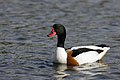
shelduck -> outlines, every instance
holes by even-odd
[[[58,63],[70,65],[75,65],[75,66],[87,63],[92,63],[102,59],[103,57],[110,48],[110,47],[104,44],[98,45],[81,46],[73,47],[69,49],[65,49],[64,46],[66,35],[66,30],[64,26],[60,24],[54,24],[52,27],[52,31],[46,36],[50,37],[54,35],[57,35],[58,40],[57,45],[56,53],[54,54],[52,59],[54,60],[51,60],[55,63]]]

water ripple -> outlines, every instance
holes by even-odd
[[[97,80],[106,79],[112,80],[114,79],[119,80],[120,68],[120,62],[119,57],[120,59],[119,53],[120,45],[120,27],[119,29],[120,21],[120,8],[119,1],[117,0],[61,0],[28,0],[1,0],[0,3],[0,79],[3,80],[41,80],[76,80],[80,79],[84,80],[88,80],[89,79],[94,80],[99,79]],[[54,65],[51,61],[51,56],[54,52],[55,54],[56,42],[56,37],[48,38],[46,35],[50,32],[51,28],[50,26],[55,23],[60,23],[64,25],[67,29],[67,37],[65,46],[66,48],[74,46],[83,45],[104,44],[108,44],[111,48],[103,59],[106,64],[95,63],[78,66]]]

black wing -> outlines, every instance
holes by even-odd
[[[102,47],[108,47],[110,46],[103,44],[99,44],[101,45],[96,45],[96,46],[104,48]]]
[[[103,52],[103,50],[98,50],[97,48],[97,50],[86,48],[81,48],[73,50],[72,49],[73,52],[71,56],[74,57],[75,57],[80,54],[84,52],[95,51],[96,51],[100,53],[101,52]]]

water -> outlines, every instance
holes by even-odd
[[[120,48],[120,1],[118,0],[0,0],[0,80],[103,80],[101,79],[110,80],[119,80],[120,74],[120,56],[119,54]],[[55,52],[56,46],[56,37],[49,38],[45,36],[52,30],[50,26],[55,23],[59,23],[64,24],[67,29],[67,37],[65,47],[68,48],[73,46],[84,45],[91,45],[104,43],[112,47],[104,57],[103,59],[104,63],[95,63],[78,66],[55,65],[51,63],[50,58],[51,60],[51,55]]]

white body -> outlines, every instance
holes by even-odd
[[[71,50],[78,49],[79,48],[83,48],[96,49],[102,50],[104,51],[99,54],[97,53],[99,52],[94,51],[90,51],[81,53],[75,57],[72,57],[80,64],[78,65],[82,64],[96,62],[98,60],[102,59],[103,57],[110,48],[108,47],[104,47],[104,48],[96,46],[80,46],[76,47],[72,47]],[[52,58],[54,63],[58,63],[67,64],[67,54],[64,48],[60,47],[57,47],[56,53],[52,56],[54,57]]]

